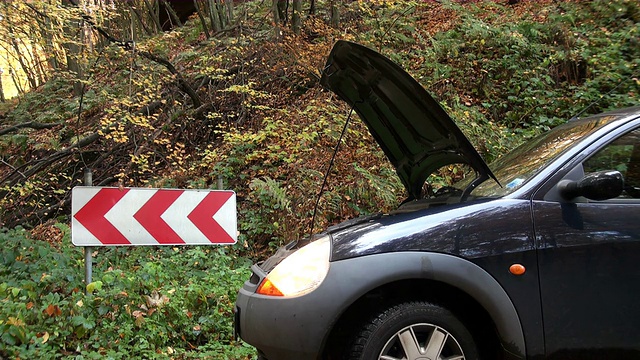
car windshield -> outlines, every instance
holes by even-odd
[[[504,196],[514,191],[524,184],[566,150],[573,145],[580,139],[592,133],[599,128],[617,118],[612,115],[574,121],[561,125],[526,142],[511,152],[492,163],[490,167],[500,184],[491,179],[485,181],[476,187],[471,194],[476,197],[497,197]],[[471,183],[472,179],[468,178],[456,184],[455,188],[464,189]]]

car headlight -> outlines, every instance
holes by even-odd
[[[297,296],[309,293],[318,287],[324,279],[328,271],[329,267],[330,248],[331,244],[329,235],[314,241],[294,252],[279,263],[265,278],[257,289],[258,294],[274,296]]]

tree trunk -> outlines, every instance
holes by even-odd
[[[160,0],[166,11],[170,20],[170,21],[174,21],[178,27],[182,27],[183,25],[182,21],[180,19],[173,8],[172,5],[165,0]],[[165,24],[161,24],[163,26],[163,30]]]
[[[3,73],[3,69],[1,68],[0,68],[0,102],[5,102],[6,99],[5,99],[3,87],[2,82]]]
[[[226,15],[226,12],[224,4],[220,3],[220,0],[214,0],[216,6],[218,18],[221,26],[221,30],[225,28],[228,24],[229,23],[228,19]]]
[[[330,3],[330,9],[331,13],[330,18],[330,25],[336,29],[339,25],[339,10],[335,0],[331,0]]]
[[[80,96],[82,91],[82,86],[83,70],[81,64],[78,60],[80,56],[81,50],[80,46],[78,45],[78,41],[69,40],[64,46],[66,51],[67,69],[74,74],[77,80],[74,83],[73,89],[76,96]],[[75,22],[74,20],[73,24],[67,24],[65,27],[66,36],[70,39],[74,39],[74,38],[78,32],[80,22]],[[70,0],[62,0],[62,6],[75,6],[75,4]]]
[[[40,48],[38,46],[34,46],[32,39],[37,39],[37,35],[31,33],[27,34],[24,34],[27,40],[26,42],[21,38],[19,44],[22,48],[27,49],[23,56],[25,57],[26,63],[29,68],[30,73],[36,86],[45,82],[45,72],[41,64],[39,52]]]
[[[196,10],[196,12],[202,24],[203,30],[207,39],[211,37],[210,36],[208,28],[206,24],[206,20],[202,14],[198,5],[198,4],[197,0],[193,0],[194,5]]]
[[[282,37],[282,32],[280,28],[281,16],[280,18],[279,4],[280,0],[272,0],[272,13],[274,25],[275,37],[276,41],[280,41]]]
[[[34,89],[37,87],[37,82],[31,68],[28,65],[25,61],[27,59],[20,48],[20,46],[17,41],[13,26],[9,21],[10,17],[4,20],[7,21],[7,29],[11,37],[11,41],[10,42],[12,46],[22,70],[27,78],[28,81],[31,88]]]
[[[316,11],[316,9],[315,0],[311,0],[310,3],[309,11],[309,15],[311,16],[315,15]]]
[[[226,4],[227,18],[227,25],[231,24],[234,20],[234,2],[228,0],[223,2]]]
[[[75,42],[71,42],[67,44],[68,50],[67,59],[68,69],[71,73],[75,74],[77,80],[74,83],[73,89],[76,96],[80,96],[82,93],[82,80],[84,76],[84,73],[82,65],[79,60],[81,51],[81,47]]]
[[[218,16],[218,6],[217,1],[213,0],[208,0],[207,3],[208,13],[211,23],[214,32],[218,32],[222,30],[223,24],[221,24],[220,19]]]
[[[45,47],[44,49],[47,60],[49,67],[53,70],[58,70],[58,60],[56,54],[53,38],[54,35],[51,19],[46,15],[39,12],[38,13],[42,18],[39,28],[41,36],[44,40]]]
[[[14,69],[10,67],[9,71],[11,79],[15,87],[18,94],[24,94],[24,90]]]
[[[289,0],[278,0],[278,8],[279,16],[281,23],[286,25],[288,22],[288,14]]]
[[[144,2],[148,10],[149,15],[153,22],[156,26],[157,30],[157,32],[162,32],[162,27],[159,20],[159,11],[156,11],[157,7],[157,3],[155,3],[155,1],[153,6],[147,1],[149,0],[144,0]]]
[[[301,31],[301,15],[300,17],[302,10],[302,1],[300,0],[293,0],[292,5],[293,3],[292,24],[292,29],[295,34],[299,35]]]
[[[46,58],[50,69],[54,70],[58,70],[58,64],[57,53],[54,44],[54,31],[51,19],[48,15],[41,11],[31,3],[25,2],[24,4],[33,11],[36,15],[34,18],[38,24],[39,35],[42,39],[44,44],[43,49]],[[39,36],[34,31],[32,38],[36,38]],[[41,18],[38,22],[37,17]]]
[[[45,83],[49,77],[50,69],[48,60],[49,56],[47,49],[48,48],[44,40],[41,36],[40,29],[34,24],[29,30],[28,37],[29,45],[33,61],[33,66],[37,75],[37,79],[39,84]]]
[[[35,66],[37,70],[39,83],[42,84],[46,82],[48,77],[47,75],[48,73],[43,64],[43,61],[41,61],[41,56],[37,53],[36,49],[34,49],[35,55],[35,60],[36,62]]]
[[[140,25],[147,35],[152,35],[155,33],[149,29],[144,22],[144,19],[142,15],[136,7],[128,2],[126,2],[129,8],[136,16]]]

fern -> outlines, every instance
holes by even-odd
[[[250,188],[257,196],[265,206],[269,206],[276,210],[281,209],[287,212],[291,212],[291,202],[287,195],[286,190],[281,187],[279,182],[269,177],[264,177],[264,179],[253,179],[249,186]]]

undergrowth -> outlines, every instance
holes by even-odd
[[[0,358],[23,359],[129,359],[133,358],[186,359],[247,359],[253,356],[254,350],[245,344],[235,341],[232,333],[233,305],[237,291],[249,274],[247,260],[237,257],[234,250],[228,247],[166,247],[94,248],[93,282],[87,285],[85,296],[83,253],[81,248],[70,246],[69,227],[56,223],[53,237],[60,237],[54,242],[34,238],[24,229],[0,230],[0,238],[3,248],[0,264]]]
[[[640,88],[640,6],[635,0],[564,2],[521,2],[513,7],[500,2],[476,2],[463,6],[454,2],[439,6],[426,2],[407,2],[400,6],[389,4],[358,4],[358,11],[371,16],[364,19],[364,27],[375,30],[358,34],[356,39],[378,49],[395,61],[405,65],[410,73],[441,101],[486,160],[490,162],[527,138],[564,122],[576,115],[584,116],[622,107],[637,105]],[[385,34],[383,38],[376,34],[381,31]],[[436,27],[442,27],[441,31],[432,31]]]

